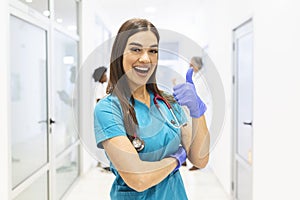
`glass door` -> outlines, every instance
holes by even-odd
[[[11,65],[10,70],[10,89],[11,93],[10,112],[11,145],[12,187],[15,188],[34,174],[41,173],[41,175],[47,176],[47,171],[41,172],[40,169],[48,163],[48,127],[47,74],[47,48],[46,31],[39,27],[35,26],[16,17],[12,16],[10,18],[10,61]],[[37,190],[38,193],[44,193],[39,195],[42,199],[47,199],[47,181],[41,181],[43,183],[38,186],[45,188],[41,190]]]
[[[78,67],[78,57],[77,52],[78,48],[77,41],[56,30],[54,32],[54,54],[53,52],[54,64],[51,72],[52,88],[51,95],[53,106],[53,118],[56,122],[52,128],[52,132],[54,144],[55,164],[55,185],[56,195],[55,199],[60,199],[79,175],[79,157],[78,150],[79,152],[78,127],[77,128],[78,122],[76,120],[75,115],[78,110],[78,96],[74,93]]]
[[[78,97],[74,94],[75,84],[78,67],[78,44],[80,39],[77,28],[78,0],[61,1],[57,0],[43,0],[39,2],[10,0],[10,42],[9,46],[10,52],[10,104],[9,111],[10,153],[11,161],[8,167],[11,178],[9,196],[9,200],[54,200],[62,199],[75,181],[79,176],[79,153],[80,143],[77,136],[78,124],[74,117],[78,111]]]

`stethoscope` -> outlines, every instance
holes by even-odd
[[[188,123],[180,124],[169,102],[159,95],[159,94],[156,93],[155,92],[153,101],[155,105],[159,111],[160,113],[166,121],[167,123],[176,128],[181,128],[181,127],[186,125]],[[140,137],[139,138],[135,132],[133,137],[132,144],[137,151],[139,152],[143,150],[145,146],[145,142]],[[173,118],[173,119],[169,121],[167,117],[165,115],[160,108],[159,103],[158,105],[158,100],[162,101],[167,107],[171,114]]]

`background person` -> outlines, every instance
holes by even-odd
[[[95,82],[98,83],[95,88],[95,93],[94,97],[95,101],[94,104],[96,107],[96,103],[97,103],[103,98],[106,96],[107,78],[107,73],[106,75],[107,69],[107,68],[103,66],[97,67],[94,71],[92,76]],[[98,155],[101,162],[98,162],[98,167],[100,167],[106,170],[106,171],[110,171],[109,163],[110,163],[106,156],[104,151],[102,150],[97,152],[101,155]]]
[[[92,76],[95,82],[100,83],[96,85],[95,96],[96,102],[97,102],[101,99],[106,95],[107,79],[107,73],[106,75],[107,69],[107,68],[103,66],[102,66],[95,69],[93,74]]]

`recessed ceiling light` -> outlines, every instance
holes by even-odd
[[[63,19],[59,18],[58,18],[55,20],[59,23],[62,23],[63,21]]]
[[[74,57],[72,56],[64,56],[63,59],[63,63],[67,65],[74,64]]]
[[[26,3],[32,3],[34,1],[30,0],[25,0]]]
[[[149,13],[153,13],[156,12],[157,9],[154,7],[146,7],[145,10],[145,12]]]
[[[49,17],[50,15],[50,11],[49,10],[45,10],[44,12],[43,10],[43,15]]]

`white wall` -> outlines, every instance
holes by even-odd
[[[8,48],[8,44],[9,38],[8,33],[9,29],[8,22],[8,0],[2,0],[0,3],[0,22],[1,26],[0,39],[0,53],[1,57],[0,78],[1,82],[0,87],[0,133],[1,137],[0,142],[0,178],[1,176],[0,183],[0,199],[8,199],[9,195],[8,191],[9,191],[8,163],[9,159],[8,154],[8,109],[9,105],[8,98],[9,100],[8,89],[8,65],[9,61]]]
[[[196,28],[194,27],[195,34],[200,36],[197,39],[198,43],[207,46],[207,51],[208,55],[214,64],[221,77],[223,83],[225,95],[225,121],[218,140],[216,146],[212,149],[210,159],[210,165],[221,183],[227,194],[231,194],[231,171],[232,167],[231,162],[232,157],[231,152],[231,147],[232,143],[231,139],[232,135],[232,71],[232,30],[236,19],[239,19],[241,23],[243,18],[249,15],[249,11],[242,6],[235,7],[236,11],[240,7],[240,15],[232,10],[233,1],[228,1],[215,0],[211,1],[203,1],[199,11],[203,17],[202,19],[198,21]]]
[[[294,0],[273,0],[257,1],[255,9],[254,34],[255,39],[254,48],[254,110],[254,170],[253,174],[254,184],[254,199],[300,199],[299,187],[300,173],[300,162],[299,157],[300,147],[299,143],[300,139],[299,135],[300,131],[299,124],[300,100],[299,89],[300,83],[299,72],[300,62],[299,58],[300,32],[299,20],[300,22],[299,3]]]

